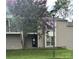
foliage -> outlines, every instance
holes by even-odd
[[[44,1],[42,2],[40,1],[39,2],[37,1],[35,2],[33,0],[16,0],[16,3],[13,5],[12,6],[10,4],[7,4],[8,7],[8,6],[11,12],[11,11],[15,19],[15,21],[13,20],[15,24],[17,29],[19,29],[19,26],[23,32],[24,31],[26,33],[26,32],[36,32],[37,31],[37,26],[40,24],[38,23],[43,16],[46,16],[46,7],[45,6],[46,1]],[[41,3],[40,2],[41,2]]]
[[[64,18],[68,17],[68,13],[69,9],[67,8],[69,8],[70,0],[58,0],[55,2],[54,9],[50,12],[53,13],[51,12],[56,12],[56,16],[59,16]]]

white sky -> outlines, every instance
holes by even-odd
[[[54,5],[55,5],[55,1],[58,1],[56,0],[47,0],[46,7],[48,7],[48,9],[46,10],[51,11]]]

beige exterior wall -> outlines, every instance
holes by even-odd
[[[56,42],[55,42],[57,47],[65,47],[69,49],[73,49],[73,27],[68,27],[67,25],[67,21],[56,21]]]
[[[26,37],[25,42],[25,48],[32,48],[32,39],[30,38],[27,39]]]
[[[21,49],[22,48],[21,39],[21,35],[19,34],[7,34],[6,37],[6,49]]]
[[[38,34],[39,32],[38,37],[38,48],[44,48],[45,44],[44,43],[42,32],[42,30],[38,30]]]

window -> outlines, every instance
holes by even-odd
[[[53,43],[54,40],[52,36],[48,36],[46,40],[46,46],[51,47],[53,47],[54,41]]]

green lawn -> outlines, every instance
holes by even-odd
[[[48,49],[47,48],[45,49],[32,49],[18,50],[7,50],[6,53],[6,59],[53,59],[53,49],[52,48]],[[56,53],[55,57],[57,58],[64,59],[72,59],[72,51],[71,50],[63,49],[57,49],[59,48],[55,49],[55,55]],[[55,59],[55,58],[54,57],[54,59]]]

